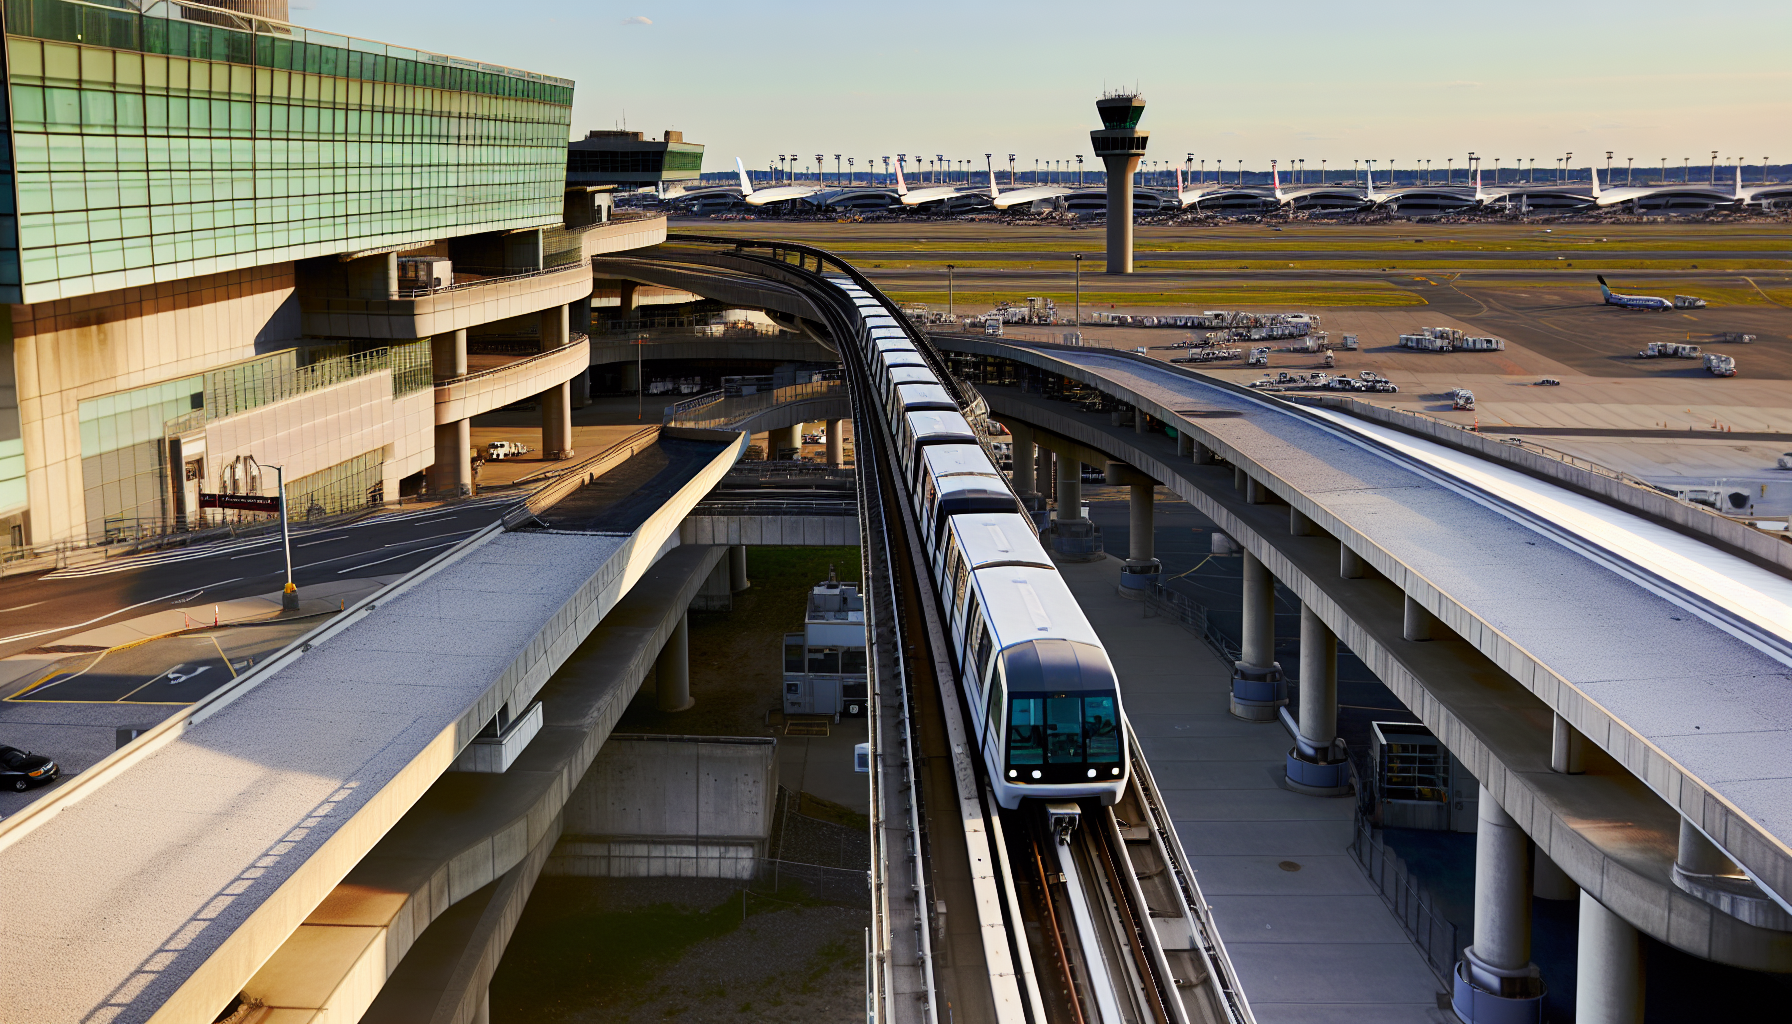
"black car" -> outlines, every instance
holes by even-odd
[[[53,760],[45,756],[0,744],[0,785],[22,792],[34,784],[48,784],[59,776],[60,768]]]

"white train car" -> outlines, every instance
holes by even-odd
[[[1117,679],[1100,641],[1039,541],[1034,526],[924,354],[882,304],[846,277],[832,276],[859,313],[858,345],[891,434],[936,591],[948,618],[947,629],[981,759],[999,804],[1012,810],[1024,800],[1097,799],[1115,804],[1127,783],[1129,766]]]

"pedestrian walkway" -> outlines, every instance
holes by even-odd
[[[1127,711],[1259,1024],[1442,1023],[1456,1019],[1438,1004],[1442,986],[1349,854],[1354,800],[1294,794],[1281,785],[1290,736],[1279,724],[1250,724],[1229,715],[1230,669],[1196,636],[1166,617],[1146,617],[1144,604],[1117,596],[1120,560],[1110,556],[1102,562],[1058,565],[1116,666]]]

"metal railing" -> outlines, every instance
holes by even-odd
[[[547,358],[564,355],[568,349],[588,341],[586,335],[574,334],[566,345],[544,351],[498,366],[476,371],[457,377],[435,379],[434,384],[436,388],[466,383],[515,370],[519,367]]]
[[[1404,862],[1376,836],[1359,806],[1355,819],[1355,830],[1349,851],[1441,982],[1448,989],[1456,960],[1463,945],[1459,940],[1457,926],[1438,913],[1431,896],[1405,866]]]
[[[724,498],[709,498],[697,503],[689,514],[694,517],[709,516],[745,516],[852,517],[858,514],[857,500],[800,499],[794,500],[731,500]]]
[[[475,280],[457,283],[439,288],[399,289],[394,293],[394,298],[409,299],[460,291],[484,286],[521,280],[589,268],[588,261],[580,259],[558,265],[520,271],[510,268],[456,267],[456,275],[463,272],[486,275]]]
[[[1168,588],[1161,581],[1152,584],[1145,592],[1146,615],[1159,615],[1173,619],[1189,631],[1200,637],[1228,665],[1241,659],[1241,649],[1211,623],[1206,606],[1193,598]]]
[[[820,381],[790,386],[746,396],[715,399],[696,406],[680,409],[684,402],[666,408],[663,419],[664,425],[701,428],[725,427],[779,406],[801,401],[835,398],[846,399],[846,389],[843,381]],[[710,396],[697,396],[686,402],[695,402]]]

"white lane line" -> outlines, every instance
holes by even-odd
[[[5,613],[23,610],[45,603],[40,601],[4,609],[0,609],[0,613]]]
[[[449,541],[443,543],[400,553],[386,558],[350,567],[337,571],[338,574],[342,574],[403,558],[413,554],[450,546],[460,541]]]
[[[241,581],[249,577],[240,577],[209,584],[202,587],[190,587],[108,612],[83,622],[70,625],[58,626],[32,632],[5,637],[0,637],[0,644],[35,638],[51,634],[77,630],[93,625],[118,614],[206,589]]]
[[[349,539],[346,534],[341,536],[329,537],[294,545],[297,548],[302,548],[327,543]]]

